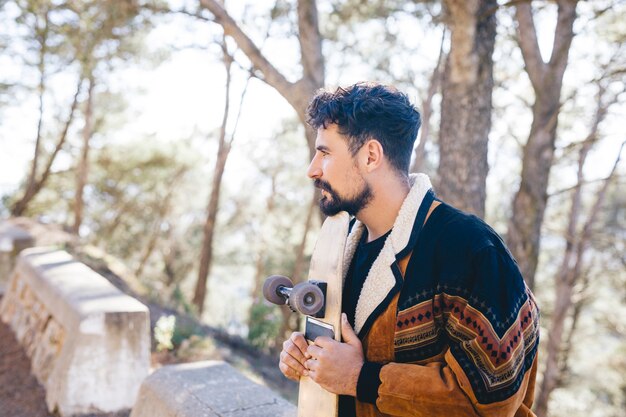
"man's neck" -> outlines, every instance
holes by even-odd
[[[370,242],[382,236],[392,228],[403,203],[410,190],[410,186],[407,180],[398,177],[394,175],[380,180],[376,184],[372,184],[373,190],[373,197],[366,207],[357,214],[357,219],[364,224],[368,232],[367,242]]]

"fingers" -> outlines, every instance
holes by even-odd
[[[279,368],[284,375],[290,379],[298,381],[302,375],[306,376],[308,373],[307,369],[304,367],[302,363],[295,359],[289,354],[283,351],[280,355],[280,359]]]
[[[316,359],[320,359],[322,357],[323,353],[323,348],[319,346],[316,344],[312,345],[311,344],[308,348],[309,357]],[[305,365],[306,367],[306,363],[310,362],[312,360],[308,360],[309,361],[306,361]]]
[[[314,374],[317,372],[320,365],[319,361],[314,359],[309,359],[303,364],[306,368],[309,375]]]
[[[303,362],[310,357],[307,351],[308,345],[302,333],[294,332],[292,336],[283,343],[283,352],[287,353],[296,360],[301,363],[305,363]]]
[[[299,382],[300,378],[300,375],[286,364],[282,362],[279,363],[279,368],[285,377],[293,381],[298,382]]]
[[[302,355],[306,357],[307,355],[307,350],[309,346],[309,345],[304,337],[304,334],[303,334],[299,332],[293,332],[290,337],[289,340],[291,340],[298,348],[302,354]]]
[[[345,343],[353,345],[358,343],[359,345],[361,344],[360,340],[352,328],[349,322],[345,313],[342,313],[341,323],[342,329],[342,337]]]
[[[315,345],[325,349],[330,348],[333,344],[338,343],[333,339],[329,337],[325,336],[320,336],[315,339],[314,344],[314,345],[309,346],[310,349],[310,347]]]
[[[303,364],[310,356],[307,351],[308,345],[302,333],[294,332],[290,338],[283,343],[283,349],[280,356],[279,368],[284,375],[291,380],[298,381],[302,375],[307,375],[308,373]]]

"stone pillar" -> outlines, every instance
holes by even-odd
[[[204,361],[185,364],[164,366],[148,377],[142,385],[138,399],[129,417],[295,417],[297,413],[296,407],[268,388],[254,383],[225,362],[217,361]]]
[[[0,224],[0,295],[4,294],[9,280],[10,274],[15,265],[17,257],[21,251],[34,245],[34,239],[26,230],[5,222]]]

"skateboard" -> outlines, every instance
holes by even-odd
[[[305,315],[304,323],[305,337],[310,344],[317,336],[329,336],[341,342],[341,314],[343,257],[349,224],[349,216],[345,211],[327,218],[323,224],[317,239],[310,263],[308,281],[294,285],[290,279],[284,276],[274,275],[267,278],[263,287],[263,295],[270,302],[281,305],[287,304],[292,310]],[[298,404],[298,417],[338,417],[338,396],[325,390],[309,378],[304,376],[300,378]]]

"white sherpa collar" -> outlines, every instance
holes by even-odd
[[[411,188],[403,203],[389,235],[386,239],[383,247],[378,257],[374,262],[366,278],[357,303],[355,318],[355,332],[359,333],[370,316],[374,311],[385,299],[396,283],[391,267],[396,261],[396,254],[407,246],[413,228],[413,224],[419,208],[425,195],[432,186],[428,176],[424,174],[410,174]],[[344,254],[343,276],[344,282],[350,264],[366,226],[357,220],[354,225],[348,237]]]

